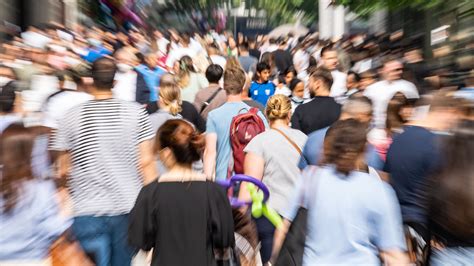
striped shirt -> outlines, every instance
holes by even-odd
[[[68,182],[69,190],[71,194],[75,216],[91,215],[95,216],[116,215],[129,213],[142,186],[142,178],[139,168],[139,143],[149,139],[153,138],[153,131],[146,111],[138,104],[115,99],[108,99],[104,100],[92,100],[71,109],[60,122],[57,130],[51,141],[50,150],[70,151],[72,166]]]

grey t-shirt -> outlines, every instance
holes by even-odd
[[[177,115],[173,115],[170,113],[166,111],[159,109],[158,111],[150,115],[150,120],[152,127],[153,133],[156,134],[158,129],[168,120],[173,119],[182,119],[182,116],[178,114]]]
[[[245,72],[248,73],[250,69],[252,66],[257,64],[258,63],[258,59],[252,56],[241,56],[238,58],[241,65]]]
[[[254,137],[244,150],[246,153],[251,152],[263,158],[265,162],[264,172],[262,181],[268,187],[270,194],[268,202],[269,206],[273,208],[280,214],[287,208],[291,198],[291,194],[300,175],[300,171],[298,167],[298,163],[300,156],[299,152],[295,148],[282,134],[275,130],[270,129]],[[294,142],[302,149],[307,139],[306,135],[300,131],[295,129],[279,127],[278,129],[282,131]]]

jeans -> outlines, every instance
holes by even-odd
[[[272,254],[273,240],[275,229],[275,228],[271,222],[266,218],[265,217],[261,217],[261,218],[254,219],[257,228],[258,234],[258,238],[261,244],[260,254],[261,254],[262,263],[267,263],[270,259]]]
[[[474,247],[449,247],[442,250],[433,249],[430,261],[430,265],[435,266],[460,265],[473,265],[474,261]]]
[[[97,266],[122,266],[128,266],[131,264],[131,260],[135,252],[128,244],[128,213],[127,215],[109,216],[100,216],[96,217],[90,216],[85,216],[75,217],[72,228],[74,235],[81,245],[85,253],[91,256]]]

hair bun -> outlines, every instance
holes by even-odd
[[[190,146],[199,154],[202,154],[203,150],[204,152],[205,144],[205,138],[204,134],[200,134],[195,131],[191,136],[189,142]]]
[[[266,115],[269,120],[272,121],[287,118],[289,113],[291,110],[291,104],[290,99],[286,96],[285,96],[281,94],[279,95],[275,95],[271,97],[270,98],[267,103],[266,111]]]

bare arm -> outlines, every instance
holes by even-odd
[[[70,153],[66,151],[62,151],[58,153],[56,160],[56,177],[60,179],[66,179],[69,174],[71,164],[71,160]]]
[[[271,262],[275,262],[278,257],[280,250],[285,238],[291,223],[290,221],[285,219],[281,227],[276,229],[274,235],[274,239],[272,251]]]
[[[215,170],[217,155],[217,135],[214,133],[206,133],[206,138],[205,136],[206,144],[205,149],[203,157],[204,168],[204,172],[209,179],[215,180]]]
[[[155,180],[158,176],[158,172],[156,166],[156,161],[152,151],[152,140],[145,140],[139,144],[140,167],[143,175],[143,180],[145,186]]]
[[[255,153],[250,152],[246,154],[244,162],[244,174],[250,176],[259,180],[262,180],[264,171],[264,168],[265,162],[263,158]],[[242,182],[240,186],[239,199],[245,201],[251,200],[250,199],[250,195],[247,189],[247,184],[246,182]]]
[[[398,265],[396,266],[403,265],[409,265],[411,264],[407,254],[405,252],[398,250],[388,250],[386,251],[382,251],[381,250],[380,255],[384,263],[384,265]]]

